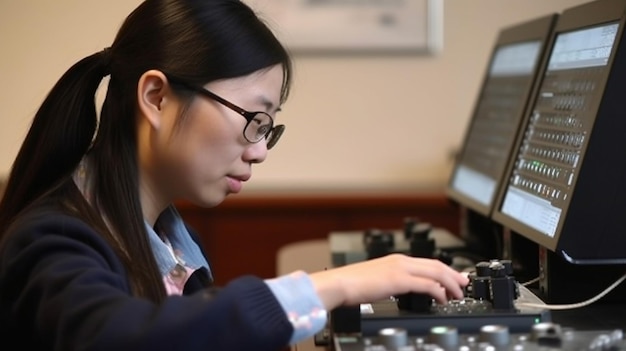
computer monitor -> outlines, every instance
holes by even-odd
[[[506,180],[500,190],[492,219],[514,232],[529,239],[573,265],[618,265],[626,263],[626,47],[623,34],[625,19],[626,0],[599,0],[567,9],[561,13],[551,37],[547,54],[530,108],[525,117],[511,158],[506,171]]]
[[[509,258],[502,239],[502,227],[491,220],[490,216],[494,208],[497,191],[501,186],[508,161],[512,152],[517,132],[528,105],[550,36],[556,22],[558,14],[551,14],[505,27],[500,30],[493,46],[480,89],[461,147],[446,188],[448,198],[459,205],[460,217],[460,237],[466,242],[464,254],[472,256],[474,260],[485,260],[499,258]]]
[[[507,27],[500,31],[495,43],[483,80],[479,95],[472,114],[463,143],[446,188],[447,196],[456,202],[486,217],[490,216],[494,206],[497,191],[503,178],[507,163],[537,75],[542,57],[557,17],[553,14]]]

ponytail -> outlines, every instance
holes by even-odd
[[[42,195],[52,190],[70,177],[90,146],[98,125],[95,103],[95,94],[104,76],[109,74],[111,57],[109,48],[83,59],[70,68],[53,87],[37,112],[30,128],[13,164],[5,191],[0,204],[0,239],[17,214]]]

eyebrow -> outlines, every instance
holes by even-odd
[[[275,106],[273,102],[263,96],[259,96],[258,100],[259,100],[261,104],[265,107],[267,111],[272,112],[278,112],[282,111],[282,109],[279,104],[274,110],[274,106]]]

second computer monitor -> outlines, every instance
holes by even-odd
[[[547,43],[558,15],[553,14],[508,27],[501,30],[496,40],[477,101],[460,151],[446,189],[447,194],[450,198],[464,206],[485,216],[489,216],[494,206],[495,198],[504,174],[520,124],[527,106]]]

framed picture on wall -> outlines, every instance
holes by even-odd
[[[443,0],[243,0],[258,12],[292,53],[414,53],[431,54],[440,51],[443,46]]]

